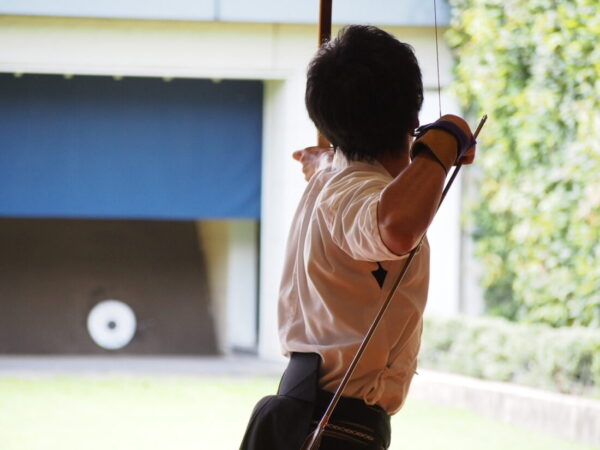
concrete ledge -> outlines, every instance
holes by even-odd
[[[506,383],[485,381],[458,375],[419,370],[419,375],[415,376],[411,388],[411,397],[436,404],[467,409],[504,422],[521,426],[534,428],[546,433],[586,443],[595,446],[600,446],[600,401],[573,396],[553,393]]]

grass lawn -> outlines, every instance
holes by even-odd
[[[275,378],[248,379],[228,377],[218,378],[180,377],[73,377],[51,378],[0,378],[0,450],[142,450],[187,449],[236,450],[254,404],[261,396],[274,392],[277,382]],[[428,450],[432,449],[455,450],[583,450],[591,447],[550,437],[539,433],[485,419],[464,411],[433,406],[409,399],[404,409],[393,418],[392,449]]]

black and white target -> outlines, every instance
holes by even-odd
[[[95,305],[91,310],[87,319],[87,326],[91,339],[99,346],[108,350],[117,350],[126,346],[133,338],[135,334],[137,323],[135,314],[131,307],[122,301],[110,299],[102,301]]]

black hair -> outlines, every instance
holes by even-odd
[[[371,26],[352,25],[342,29],[336,38],[321,48],[308,66],[305,100],[309,116],[323,135],[350,160],[372,161],[379,156],[392,155],[407,147],[407,136],[418,124],[418,116],[423,100],[423,89],[420,69],[412,48],[381,29]]]

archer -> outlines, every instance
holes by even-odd
[[[298,449],[327,407],[379,306],[379,300],[390,288],[390,281],[397,277],[408,254],[417,247],[414,258],[380,327],[376,331],[323,434],[319,449],[387,449],[391,441],[390,416],[399,411],[405,400],[416,366],[429,278],[429,246],[424,236],[440,202],[446,176],[452,165],[473,163],[476,145],[468,124],[460,117],[448,115],[421,129],[415,141],[413,132],[419,125],[418,115],[423,101],[421,72],[412,48],[376,27],[354,25],[343,29],[335,40],[323,46],[309,65],[306,90],[306,106],[310,117],[335,150],[313,147],[295,154],[309,180],[290,229],[279,299],[279,333],[284,353],[291,357],[277,395],[263,398],[254,409],[241,449]]]

